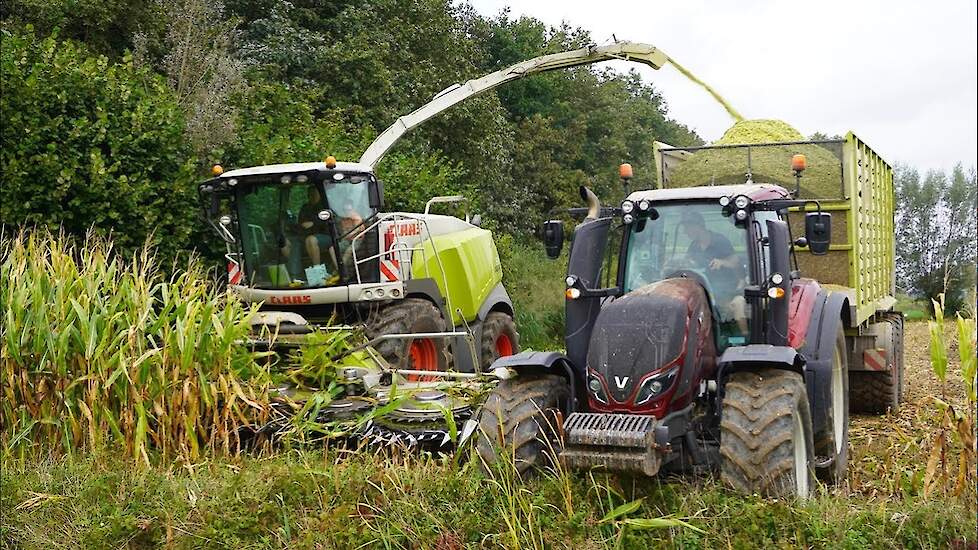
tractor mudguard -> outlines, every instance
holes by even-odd
[[[795,349],[787,346],[776,346],[768,344],[750,344],[750,345],[731,347],[727,348],[719,359],[719,366],[723,378],[734,372],[745,370],[754,370],[758,368],[774,368],[802,372],[805,365],[805,359]]]
[[[580,403],[586,402],[586,396],[583,396],[584,382],[577,374],[578,370],[574,368],[566,356],[558,352],[525,351],[510,356],[500,357],[490,365],[490,371],[500,368],[506,368],[511,369],[519,374],[553,374],[565,377],[568,381],[573,398],[570,404],[571,410],[564,412],[569,414],[580,409]]]
[[[576,227],[569,256],[567,274],[576,277],[584,288],[595,289],[600,287],[599,277],[607,246],[609,232],[613,218],[606,217],[583,222]],[[567,355],[575,366],[580,366],[579,375],[583,379],[592,328],[601,308],[601,297],[582,297],[578,299],[566,301],[565,310],[566,327],[565,332],[565,340]]]
[[[814,303],[811,317],[804,342],[799,351],[805,360],[805,379],[811,407],[811,415],[814,432],[818,433],[824,429],[828,418],[827,411],[831,404],[831,384],[832,366],[837,334],[845,321],[843,317],[848,310],[848,297],[842,293],[829,293],[823,289],[818,294]]]

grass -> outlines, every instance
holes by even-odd
[[[514,304],[517,325],[520,332],[522,349],[563,349],[564,317],[564,296],[567,259],[566,252],[557,260],[548,260],[542,245],[536,241],[521,244],[507,235],[497,237],[497,245],[503,268],[503,281]]]

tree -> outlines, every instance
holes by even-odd
[[[951,312],[962,306],[967,295],[975,283],[976,243],[978,200],[978,184],[974,167],[967,171],[958,163],[949,175],[939,171],[929,171],[922,178],[916,169],[898,165],[895,170],[895,184],[897,196],[896,231],[897,276],[900,288],[908,293],[934,300],[942,293],[946,293],[946,308]]]

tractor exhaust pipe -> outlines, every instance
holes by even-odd
[[[597,196],[588,188],[582,185],[579,189],[581,197],[587,204],[588,209],[588,213],[585,219],[598,219],[600,212],[600,202]]]

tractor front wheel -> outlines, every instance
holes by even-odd
[[[738,372],[731,375],[724,387],[721,415],[721,477],[724,483],[741,492],[749,494],[754,493],[774,497],[807,497],[811,491],[812,468],[814,463],[812,424],[805,382],[799,373],[777,369],[765,368],[756,371]]]
[[[369,339],[388,334],[429,333],[445,331],[445,322],[439,309],[427,300],[416,298],[407,298],[389,304],[373,314],[367,323],[366,334]],[[439,371],[446,370],[448,361],[447,340],[440,338],[415,338],[411,339],[391,339],[382,341],[375,347],[386,361],[396,368],[425,371]],[[436,378],[414,375],[406,376],[411,381],[430,381]]]
[[[511,462],[520,476],[527,475],[531,470],[553,465],[561,449],[559,434],[564,414],[570,399],[569,384],[564,377],[556,375],[526,375],[500,382],[489,395],[479,413],[479,432],[477,436],[476,448],[482,470],[488,474],[494,468]]]

